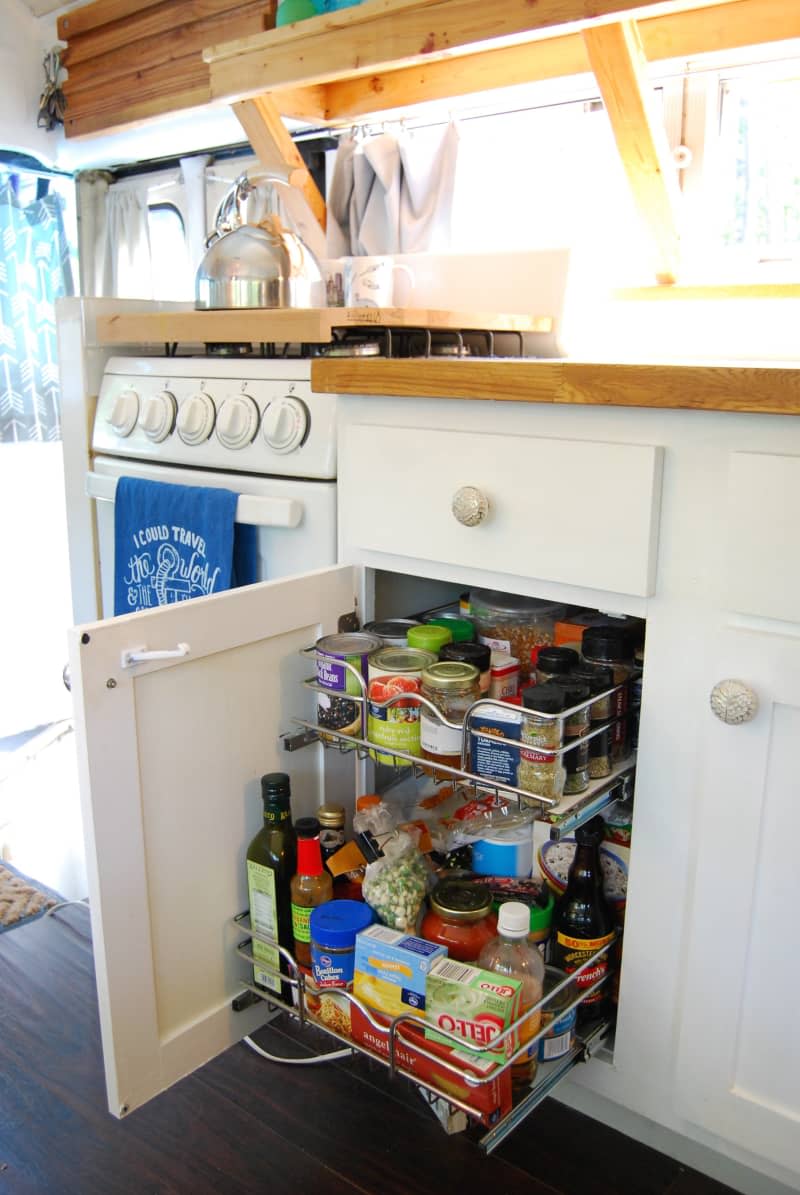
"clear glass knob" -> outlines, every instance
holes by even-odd
[[[476,526],[486,519],[489,512],[489,502],[485,495],[477,488],[473,486],[462,486],[454,495],[452,501],[452,512],[457,521],[467,527]]]
[[[727,724],[736,725],[752,720],[755,716],[759,707],[758,697],[754,690],[743,681],[735,679],[726,679],[717,683],[711,691],[710,698],[711,708],[716,717]]]

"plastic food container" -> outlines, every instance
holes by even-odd
[[[474,872],[480,875],[530,877],[533,865],[533,835],[532,826],[525,825],[515,829],[501,833],[489,838],[484,838],[473,843],[472,862]]]
[[[486,590],[476,589],[470,593],[470,614],[475,623],[479,641],[520,660],[521,682],[524,686],[529,682],[533,651],[533,666],[539,646],[553,645],[555,621],[565,612],[562,605],[538,599]]]
[[[333,987],[350,988],[353,984],[356,935],[371,924],[374,918],[372,910],[365,902],[348,900],[331,900],[312,910],[310,921],[312,976],[317,988]]]

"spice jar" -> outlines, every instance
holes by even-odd
[[[594,734],[589,741],[589,779],[598,779],[608,777],[612,771],[612,761],[611,754],[613,726]],[[614,686],[612,667],[599,665],[591,666],[585,665],[571,673],[571,679],[579,680],[589,685],[591,696],[602,693]],[[611,718],[611,696],[605,696],[594,702],[589,708],[590,723],[593,730],[602,722]]]
[[[492,908],[492,895],[488,886],[459,880],[443,879],[429,896],[429,908],[422,921],[420,933],[427,940],[446,947],[450,958],[460,962],[475,964],[484,945],[496,935],[496,917]]]
[[[432,664],[423,671],[421,693],[429,699],[449,722],[460,724],[457,729],[443,724],[432,712],[422,706],[420,724],[420,741],[422,758],[456,768],[461,767],[462,741],[463,737],[461,725],[470,706],[480,698],[478,669],[474,665],[453,661],[441,661]]]
[[[454,660],[471,664],[479,669],[479,686],[481,695],[488,695],[490,683],[491,648],[481,643],[455,642],[443,645],[439,653],[440,660]]]
[[[335,804],[322,804],[316,812],[320,827],[320,845],[323,864],[345,844],[345,811],[343,806]]]
[[[573,739],[581,739],[590,729],[589,706],[584,704],[590,696],[589,686],[567,676],[559,681],[552,681],[541,687],[545,691],[551,687],[560,689],[563,695],[565,710],[572,711],[565,716],[563,731],[565,747]],[[570,795],[582,792],[589,786],[589,742],[583,738],[575,747],[564,753],[562,760],[565,771],[564,794]]]
[[[521,744],[517,786],[536,795],[558,798],[563,790],[565,773],[559,754],[552,754],[562,748],[563,738],[562,718],[556,717],[564,708],[564,694],[557,685],[532,686],[522,691],[523,708],[530,712],[524,715],[521,732]]]
[[[566,647],[543,647],[536,650],[535,672],[536,683],[542,684],[553,678],[559,678],[572,672],[580,664],[580,657],[577,651]]]
[[[585,661],[610,666],[613,672],[613,683],[622,687],[611,698],[610,716],[617,719],[611,733],[611,754],[614,761],[622,759],[627,753],[627,713],[629,698],[629,681],[634,669],[633,659],[634,649],[630,630],[616,626],[605,624],[586,628],[582,637],[581,653]]]

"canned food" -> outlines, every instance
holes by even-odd
[[[541,1017],[541,1027],[549,1026],[547,1033],[538,1040],[538,1057],[540,1062],[546,1062],[565,1056],[572,1048],[575,1040],[576,1010],[564,1011],[574,998],[571,992],[571,984],[567,986],[543,1006]],[[567,978],[566,973],[552,966],[546,966],[543,990],[545,998],[560,983]]]
[[[376,636],[381,640],[383,646],[387,646],[403,648],[407,647],[407,634],[410,628],[420,624],[414,619],[402,619],[398,618],[379,621],[375,621],[365,624],[364,631]]]
[[[337,694],[363,695],[368,675],[368,656],[381,645],[381,640],[372,634],[360,633],[335,634],[323,637],[316,642],[317,683],[331,693],[320,693],[318,697],[318,723],[324,729],[335,730],[347,735],[358,737],[362,729],[361,703],[350,700]],[[358,677],[364,677],[365,684],[363,689]],[[351,665],[355,672],[346,666]]]
[[[421,755],[420,736],[420,706],[411,697],[399,700],[390,706],[378,704],[404,693],[411,695],[420,693],[422,671],[437,660],[433,653],[412,648],[382,647],[372,653],[368,663],[368,738],[373,744],[415,756]],[[379,762],[410,767],[410,761],[374,752],[373,757]]]

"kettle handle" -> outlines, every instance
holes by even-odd
[[[255,188],[255,183],[267,181],[275,185],[289,189],[289,183],[268,171],[257,171],[250,175],[246,170],[238,177],[233,185],[220,202],[215,215],[213,230],[206,239],[206,248],[210,247],[214,242],[227,233],[240,227],[244,223],[241,212],[241,204]]]

